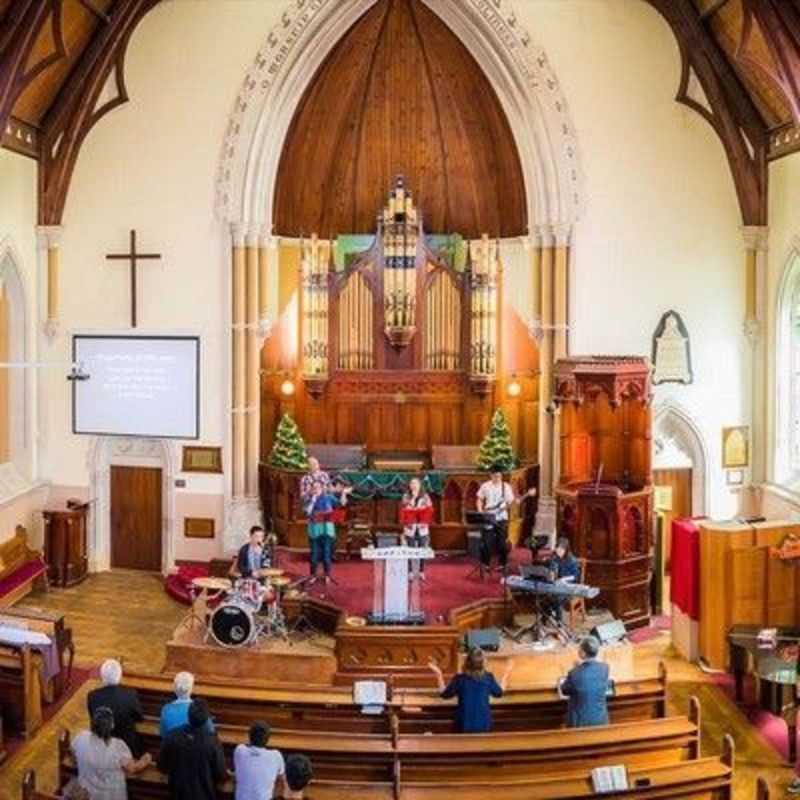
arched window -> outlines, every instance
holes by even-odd
[[[777,330],[776,397],[775,462],[775,480],[789,485],[800,480],[800,241],[794,250],[786,266],[778,299]]]
[[[0,369],[0,465],[13,464],[19,476],[29,479],[31,470],[31,451],[28,426],[30,412],[27,402],[29,382],[31,378],[26,369],[5,369]],[[11,243],[7,239],[0,242],[0,362],[25,362],[27,355],[27,333],[25,292],[21,277],[20,262]]]

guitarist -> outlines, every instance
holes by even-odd
[[[493,553],[495,554],[502,569],[506,570],[509,550],[508,535],[509,512],[513,505],[536,494],[536,489],[532,487],[520,498],[516,498],[510,484],[503,479],[503,470],[495,464],[490,471],[490,478],[479,487],[476,499],[477,511],[494,515],[494,524],[485,530],[482,540],[481,559],[485,566],[489,567]]]

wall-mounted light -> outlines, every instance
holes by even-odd
[[[507,394],[511,397],[517,397],[521,394],[522,388],[519,382],[515,379],[508,384],[507,390]]]
[[[295,385],[292,381],[287,379],[282,382],[280,389],[282,394],[287,397],[292,396],[295,392]]]

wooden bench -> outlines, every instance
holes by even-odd
[[[504,777],[494,780],[476,770],[477,774],[465,775],[459,780],[432,783],[407,780],[402,770],[398,770],[389,781],[366,782],[362,781],[314,779],[307,791],[308,796],[317,800],[349,800],[357,796],[361,800],[449,800],[455,796],[463,800],[482,800],[493,795],[507,800],[580,800],[596,797],[592,788],[590,768],[583,766],[567,774],[510,779]],[[734,745],[730,736],[725,736],[722,758],[709,758],[663,765],[643,765],[628,769],[629,790],[614,796],[628,800],[733,800],[732,777],[734,766]],[[153,766],[128,781],[128,800],[162,800],[168,797],[166,778]],[[60,776],[62,785],[75,773],[69,750],[69,736],[64,732],[59,742]],[[232,800],[234,785],[229,778],[219,789],[218,800]],[[25,786],[35,792],[35,781],[27,777],[23,785],[23,800],[50,800],[49,796],[25,795]],[[765,783],[760,780],[756,800],[768,800]]]
[[[0,712],[7,729],[21,734],[28,739],[42,724],[42,693],[39,668],[40,657],[32,652],[28,646],[14,647],[0,646]]]
[[[664,764],[699,758],[699,703],[693,697],[690,702],[690,717],[673,717],[592,728],[525,732],[512,732],[465,735],[461,734],[400,734],[395,723],[391,734],[351,733],[345,736],[338,730],[297,731],[273,729],[269,745],[286,753],[303,753],[312,760],[317,778],[335,780],[390,781],[399,768],[410,781],[449,781],[477,769],[485,777],[520,777],[566,771],[613,762],[631,766]],[[217,725],[217,733],[229,763],[236,745],[247,741],[248,726]],[[137,725],[144,747],[156,758],[161,742],[156,720],[146,720]]]
[[[16,526],[15,535],[7,541],[0,544],[0,608],[11,606],[29,593],[37,582],[47,587],[47,567],[40,551],[29,548],[26,529],[22,526]]]
[[[383,715],[363,715],[359,706],[354,705],[351,691],[333,687],[310,688],[302,684],[269,688],[227,684],[202,680],[195,684],[194,694],[207,700],[213,718],[221,724],[247,725],[256,719],[265,719],[272,727],[290,730],[336,730],[351,733],[390,733],[389,714],[394,713],[398,717],[400,733],[447,733],[454,731],[454,701],[442,700],[434,689],[410,689],[394,690]],[[565,725],[566,703],[551,685],[539,688],[508,690],[503,698],[493,702],[494,730],[498,732],[553,729]],[[661,718],[666,714],[666,674],[662,665],[658,678],[617,682],[615,696],[609,700],[609,710],[612,723]],[[125,674],[125,685],[136,689],[145,715],[156,718],[160,715],[161,707],[174,698],[171,677]]]

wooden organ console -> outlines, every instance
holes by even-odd
[[[650,583],[652,576],[652,496],[650,363],[645,357],[601,357],[559,359],[555,368],[555,403],[558,409],[559,451],[559,476],[556,491],[558,507],[558,531],[569,538],[577,556],[586,559],[588,575],[585,582],[602,590],[595,604],[606,607],[629,627],[645,626],[650,620]]]
[[[511,477],[516,489],[523,491],[536,482],[538,419],[538,350],[527,336],[504,353],[502,283],[499,242],[486,235],[461,247],[461,260],[452,258],[440,241],[456,237],[426,235],[420,211],[402,177],[398,177],[377,219],[377,229],[371,245],[336,264],[333,244],[314,235],[300,240],[296,356],[277,367],[262,352],[261,415],[261,493],[263,508],[284,541],[297,547],[307,544],[297,488],[299,477],[266,464],[276,423],[285,411],[293,416],[310,450],[314,445],[363,446],[364,460],[347,468],[414,472],[408,465],[425,464],[437,471],[431,457],[435,448],[477,446],[488,431],[493,411],[500,405],[516,419],[512,427],[521,468]],[[485,476],[473,462],[445,468],[436,481],[443,493],[434,497],[437,518],[432,530],[434,548],[465,549],[464,508],[474,508],[474,495]],[[388,529],[397,524],[397,498],[372,498],[371,523]],[[512,398],[504,389],[504,376],[512,374],[518,385]],[[533,518],[535,503],[525,510],[526,527]],[[294,388],[289,395],[282,390],[288,379]],[[393,468],[394,453],[401,460]]]

